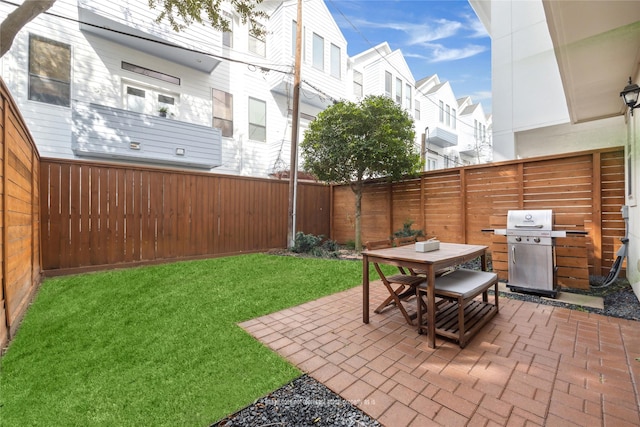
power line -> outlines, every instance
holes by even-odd
[[[149,42],[190,52],[205,55],[223,61],[245,65],[248,67],[265,72],[274,72],[289,76],[293,75],[293,71],[284,71],[272,67],[276,66],[291,67],[290,65],[274,64],[261,64],[223,56],[201,50],[178,45],[170,42],[154,39],[117,30],[55,13],[48,11],[42,13],[48,16],[88,26],[106,31]],[[342,16],[367,43],[374,48],[377,54],[399,75],[405,79],[405,81],[409,80],[390,62],[386,56],[381,53],[343,13],[335,4],[332,0],[329,0]],[[322,96],[335,102],[338,102],[335,98],[323,91],[306,80],[302,80],[303,83],[310,87]],[[422,95],[439,109],[443,111],[438,104],[421,91],[414,85],[415,90]],[[6,0],[0,0],[0,3],[7,4],[19,8],[19,4]],[[461,123],[472,128],[474,127],[461,120]],[[447,156],[437,153],[442,158],[451,159]],[[192,40],[187,37],[183,37],[187,40]]]
[[[169,47],[176,48],[193,53],[201,54],[224,61],[246,65],[250,67],[254,67],[262,71],[271,71],[283,74],[293,74],[289,71],[284,71],[277,69],[271,67],[276,66],[285,66],[280,64],[262,64],[254,63],[238,59],[231,58],[205,51],[178,45],[170,42],[158,40],[121,31],[69,17],[46,11],[43,14],[68,21],[77,23],[99,29],[133,38],[150,42]],[[0,2],[13,6],[18,7],[18,4],[5,0],[0,0]]]

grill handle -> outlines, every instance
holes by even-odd
[[[515,245],[513,245],[512,248],[512,263],[515,264],[516,262],[515,249]]]
[[[545,226],[541,224],[531,225],[520,225],[516,224],[515,227],[516,228],[542,228]]]

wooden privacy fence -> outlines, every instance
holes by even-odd
[[[0,345],[4,345],[14,332],[41,280],[42,270],[59,274],[117,266],[255,252],[287,247],[288,181],[248,178],[145,167],[65,160],[41,159],[14,101],[0,78],[1,103],[0,216],[0,276]],[[554,209],[556,228],[588,231],[588,236],[557,239],[558,283],[567,287],[588,287],[588,274],[605,275],[613,262],[625,227],[619,210],[624,203],[624,155],[622,147],[571,154],[428,172],[415,179],[390,184],[374,180],[367,184],[363,200],[363,241],[387,238],[409,221],[428,235],[447,241],[490,245],[494,267],[506,279],[506,238],[481,231],[486,228],[504,228],[509,209]],[[354,239],[354,197],[349,187],[299,183],[296,229],[308,234],[323,235],[343,243]]]
[[[413,221],[413,229],[422,229],[427,236],[437,236],[441,241],[488,245],[492,253],[493,267],[503,280],[508,278],[506,238],[481,231],[490,228],[505,228],[507,211],[514,209],[553,209],[556,229],[585,230],[589,233],[586,237],[557,238],[556,245],[559,284],[566,287],[589,288],[589,274],[606,275],[611,267],[624,232],[624,223],[619,209],[625,203],[624,182],[624,148],[612,148],[565,155],[521,160],[427,172],[418,178],[392,184],[379,181],[366,184],[362,204],[362,241],[384,239],[401,229],[405,221]],[[333,188],[331,237],[339,242],[354,240],[354,195],[348,186],[337,186]]]
[[[15,332],[22,317],[41,280],[39,205],[39,158],[37,150],[20,114],[4,83],[0,78],[0,92],[1,96],[0,109],[0,139],[2,147],[0,162],[0,233],[0,272],[2,283],[0,291],[0,347],[1,349]]]
[[[109,266],[226,255],[287,247],[288,181],[246,178],[234,176],[74,161],[43,159],[41,165],[43,269],[52,274]],[[297,202],[297,229],[312,234],[329,236],[330,191],[328,186],[311,183],[299,183]]]

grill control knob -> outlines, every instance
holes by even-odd
[[[518,242],[521,242],[522,239],[520,239],[522,238],[518,236],[514,239]]]
[[[535,243],[540,243],[540,239],[539,237],[535,237],[534,240]]]

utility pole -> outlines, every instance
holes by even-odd
[[[300,88],[301,78],[302,26],[302,0],[298,0],[297,5],[296,40],[295,63],[294,69],[293,92],[292,120],[291,141],[290,169],[289,178],[289,196],[288,201],[289,205],[288,214],[288,247],[293,247],[295,243],[296,223],[297,182],[298,168],[297,162],[298,142]]]

